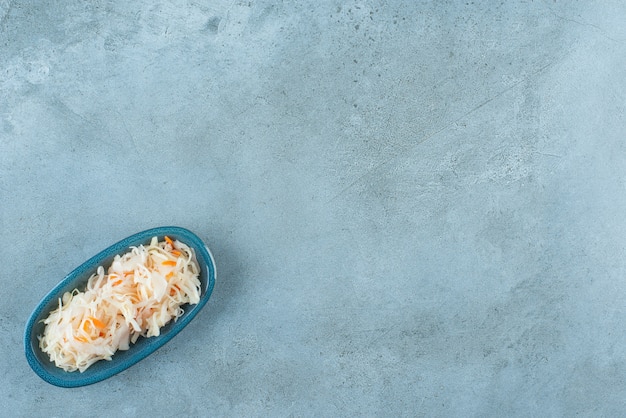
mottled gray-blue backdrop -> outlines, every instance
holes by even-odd
[[[0,0],[0,333],[0,396],[5,416],[408,416],[618,416],[626,411],[626,244],[626,5],[621,1],[349,1],[194,0],[154,1]],[[121,238],[158,225],[180,225],[200,234],[215,254],[219,276],[212,299],[191,325],[153,356],[107,381],[71,391],[44,383],[29,368],[23,355],[22,334],[26,319],[43,295],[82,261]]]

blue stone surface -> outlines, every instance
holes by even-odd
[[[323,0],[314,2],[257,0],[89,1],[67,0],[0,0],[0,294],[0,397],[9,416],[386,416],[623,416],[626,403],[626,140],[626,2],[613,0],[599,2],[539,0],[522,2]],[[31,370],[24,354],[24,328],[39,301],[74,268],[118,240],[159,225],[178,225],[196,233],[214,254],[219,274],[210,301],[174,339],[136,365],[93,385],[70,389],[50,385]]]

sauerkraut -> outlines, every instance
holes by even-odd
[[[46,326],[39,340],[40,349],[49,355],[51,362],[68,372],[78,371],[82,372],[99,360],[110,360],[117,350],[126,350],[141,336],[145,337],[160,336],[160,328],[172,320],[176,321],[184,312],[182,305],[199,303],[200,297],[199,269],[193,249],[178,240],[174,241],[167,236],[160,242],[154,236],[148,246],[139,245],[123,255],[116,255],[107,272],[101,265],[89,279],[85,290],[81,292],[77,289],[66,293],[58,300],[58,307],[43,321]]]

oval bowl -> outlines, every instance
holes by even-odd
[[[82,264],[70,273],[42,299],[30,316],[26,325],[24,336],[25,355],[30,366],[44,381],[59,387],[77,387],[92,384],[108,378],[130,367],[148,356],[165,344],[183,329],[198,313],[208,301],[214,287],[216,272],[214,259],[209,249],[199,237],[187,229],[173,226],[164,226],[143,231],[128,237],[105,249]],[[194,249],[197,261],[200,268],[201,296],[199,303],[195,305],[183,305],[184,313],[176,322],[172,321],[160,329],[160,336],[147,338],[141,337],[125,351],[118,350],[112,357],[112,361],[100,360],[83,372],[67,372],[57,367],[39,347],[38,336],[43,334],[45,324],[41,322],[58,306],[58,299],[65,293],[77,288],[81,291],[85,289],[88,279],[96,270],[98,266],[109,267],[115,255],[127,252],[131,246],[147,245],[153,236],[158,236],[161,241],[165,235],[175,240],[179,240]]]

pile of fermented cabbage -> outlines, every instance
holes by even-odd
[[[148,246],[131,247],[129,252],[116,256],[107,271],[100,265],[89,279],[85,291],[81,292],[76,289],[63,295],[58,302],[58,307],[42,322],[46,324],[43,335],[39,336],[40,348],[49,355],[51,362],[68,372],[78,371],[82,372],[99,360],[110,360],[117,350],[128,350],[131,343],[135,343],[140,336],[146,337],[159,336],[161,327],[185,313],[181,305],[198,303],[200,299],[199,269],[192,249],[178,240],[174,241],[167,236],[160,242],[154,236]]]

